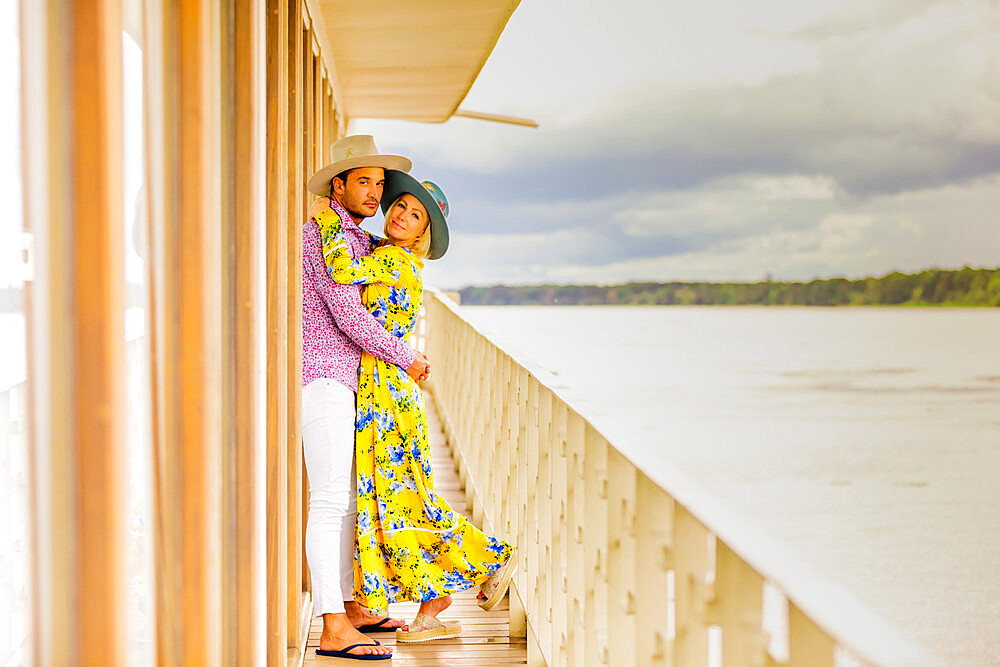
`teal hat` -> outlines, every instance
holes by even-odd
[[[421,183],[407,173],[391,169],[386,169],[381,205],[383,213],[387,213],[389,207],[403,194],[410,194],[416,197],[427,211],[430,219],[431,243],[427,259],[438,259],[444,255],[449,245],[449,233],[446,219],[449,211],[448,202],[441,188],[429,180]]]

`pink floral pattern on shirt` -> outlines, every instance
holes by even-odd
[[[302,274],[303,386],[321,377],[334,379],[357,392],[358,370],[362,349],[381,359],[406,369],[413,363],[414,353],[405,343],[388,332],[361,303],[360,286],[337,284],[330,276],[322,254],[324,237],[339,236],[345,240],[354,257],[367,256],[371,251],[374,238],[357,226],[350,217],[335,201],[330,206],[338,215],[325,217],[325,228],[322,233],[318,224],[311,220],[303,226]]]

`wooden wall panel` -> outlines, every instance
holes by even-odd
[[[305,179],[315,171],[308,146],[308,141],[311,134],[309,120],[311,111],[309,78],[307,74],[312,56],[310,41],[308,7],[302,4],[302,22],[298,25],[299,55],[299,106],[301,113],[297,130],[298,137],[297,144],[299,168]],[[308,517],[308,477],[303,463],[303,491],[301,500],[303,533]],[[311,590],[311,579],[307,561],[305,559],[304,538],[301,547],[303,561],[302,582],[303,590]],[[314,196],[303,188],[303,206],[307,211]],[[306,216],[303,211],[300,217]]]
[[[28,309],[29,370],[31,378],[31,522],[33,553],[33,631],[31,661],[40,664],[104,664],[124,659],[125,568],[124,563],[125,426],[123,310],[122,124],[121,2],[106,2],[22,3],[22,41],[24,144],[24,192],[27,227],[35,236],[36,274]]]
[[[303,5],[303,22],[299,27],[299,81],[301,118],[298,130],[298,141],[299,161],[301,172],[306,180],[315,170],[310,145],[312,134],[312,80],[310,74],[313,55],[311,44],[312,39],[310,30],[307,26],[308,20],[308,7]],[[308,475],[303,472],[303,493],[301,501],[303,508],[303,528],[308,519]],[[308,564],[304,556],[304,540],[302,547],[303,557],[303,589],[311,589],[311,579]],[[304,205],[307,209],[311,204],[313,195],[304,189]]]
[[[159,663],[218,663],[221,659],[220,625],[221,613],[221,387],[220,186],[219,106],[220,20],[216,3],[194,0],[165,3],[150,0],[146,5],[144,38],[147,126],[147,182],[149,198],[153,392],[154,502],[157,587],[157,653]]]
[[[288,14],[284,0],[268,0],[266,15],[266,227],[267,305],[267,446],[266,463],[267,531],[267,664],[282,665],[287,659],[288,630],[287,557],[288,476],[288,307],[287,154],[286,150],[287,124],[287,76]]]
[[[287,43],[288,104],[287,109],[287,249],[288,266],[287,375],[288,379],[287,402],[287,473],[288,477],[287,500],[288,515],[287,546],[287,590],[288,646],[295,649],[299,646],[302,632],[303,577],[302,573],[304,561],[303,460],[301,440],[301,368],[302,346],[301,311],[301,231],[305,207],[305,177],[301,158],[302,124],[302,0],[288,0]]]
[[[263,213],[259,203],[263,185],[263,147],[258,111],[264,103],[258,65],[264,53],[259,34],[264,8],[262,0],[235,0],[221,3],[222,57],[222,211],[223,353],[223,426],[223,596],[233,604],[223,604],[222,658],[224,664],[251,665],[263,662],[263,620],[259,613],[264,599],[263,581],[259,579],[263,547],[263,494],[258,482],[263,469],[264,439],[259,418],[266,408],[259,399],[263,381],[263,356],[258,353],[259,334],[263,329],[263,268],[258,253],[263,242]]]

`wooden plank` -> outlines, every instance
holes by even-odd
[[[314,130],[312,137],[312,151],[314,163],[318,169],[324,162],[324,155],[327,149],[324,145],[322,93],[323,85],[322,58],[318,55],[313,58],[312,65],[313,93],[312,97]]]
[[[519,567],[514,576],[515,585],[520,595],[520,602],[524,603],[523,609],[517,609],[526,616],[518,621],[526,626],[527,618],[526,614],[530,604],[527,597],[529,593],[528,574],[528,564],[529,552],[535,551],[535,542],[529,541],[534,537],[531,532],[534,525],[534,517],[529,516],[527,499],[530,493],[528,476],[529,460],[529,438],[528,434],[533,413],[534,404],[529,402],[529,390],[532,379],[523,367],[518,367],[518,433],[517,479],[516,484],[518,501],[517,506],[517,536]]]
[[[682,506],[676,504],[674,536],[676,616],[675,659],[677,665],[708,664],[708,626],[706,617],[707,589],[709,566],[708,541],[709,535],[708,530]]]
[[[174,174],[169,165],[175,164],[173,125],[176,112],[173,104],[168,104],[167,93],[177,87],[174,64],[176,45],[170,31],[164,29],[164,23],[172,18],[163,11],[162,3],[149,2],[144,12],[143,57],[145,124],[145,141],[148,229],[146,245],[149,317],[151,325],[149,332],[151,391],[151,426],[153,455],[154,559],[155,568],[154,595],[157,622],[155,630],[157,664],[175,664],[179,660],[180,614],[173,612],[179,605],[181,575],[179,562],[175,556],[176,537],[179,533],[179,513],[175,511],[158,512],[166,498],[176,497],[177,484],[166,468],[166,412],[162,407],[166,392],[166,337],[164,304],[166,300],[164,264],[164,241],[174,212],[175,198],[167,191],[173,186],[168,178]]]
[[[174,356],[169,362],[166,402],[172,403],[167,430],[167,445],[181,452],[176,473],[182,477],[182,529],[180,553],[183,571],[183,624],[181,653],[186,661],[214,663],[221,659],[218,623],[221,616],[220,573],[220,404],[220,296],[217,278],[220,249],[217,148],[218,122],[217,44],[218,19],[212,2],[188,0],[176,4],[178,85],[176,102],[179,106],[177,183],[178,215],[170,241],[166,272],[174,277],[167,309],[176,315],[165,320],[176,326]]]
[[[571,411],[567,414],[566,433],[566,515],[565,520],[567,529],[566,546],[566,568],[565,577],[567,590],[565,598],[566,628],[566,662],[570,665],[583,664],[584,648],[585,561],[583,540],[585,499],[583,459],[586,422],[577,412]]]
[[[553,528],[552,467],[555,447],[552,436],[551,427],[553,419],[553,397],[551,389],[541,385],[538,394],[538,490],[537,494],[538,526],[539,571],[536,592],[538,603],[538,624],[535,629],[537,634],[542,655],[550,665],[553,653],[551,629],[552,619],[553,554],[552,550],[553,538]]]
[[[295,143],[303,181],[299,186],[303,195],[303,209],[298,218],[304,219],[307,209],[311,204],[313,195],[304,189],[305,180],[317,169],[312,154],[307,148],[307,141],[311,134],[312,109],[311,104],[311,78],[306,74],[310,71],[312,54],[308,47],[309,33],[308,7],[302,2],[298,4],[302,13],[302,20],[298,26],[298,87],[300,116],[297,129],[298,138]],[[303,458],[302,469],[302,497],[300,501],[302,508],[302,525],[307,524],[309,495],[307,474]],[[302,590],[311,590],[311,577],[305,555],[304,527],[303,538],[300,548],[302,560]]]
[[[222,655],[224,664],[259,664],[264,657],[257,651],[264,628],[256,612],[264,595],[258,576],[263,535],[260,519],[263,514],[258,478],[263,464],[264,439],[257,427],[258,395],[264,359],[258,355],[258,331],[262,329],[263,267],[259,265],[258,251],[263,235],[263,219],[259,204],[263,149],[259,136],[258,109],[263,105],[262,84],[257,73],[257,62],[263,51],[257,34],[264,7],[259,0],[240,0],[221,4],[223,45],[222,100],[223,205],[220,219],[222,232],[223,326],[224,405],[223,438],[223,597],[234,602],[222,606]]]
[[[551,490],[551,566],[549,570],[551,574],[549,606],[551,610],[551,665],[567,665],[567,581],[566,577],[568,532],[566,519],[567,513],[567,405],[553,394],[549,432],[551,446],[550,484]]]
[[[71,346],[72,366],[62,369],[73,384],[73,415],[76,504],[76,518],[68,528],[77,532],[77,554],[57,554],[61,558],[76,558],[76,612],[78,664],[117,663],[124,657],[124,540],[125,457],[124,346],[121,330],[124,296],[122,189],[122,84],[121,41],[122,19],[120,2],[72,2],[72,120],[73,146],[69,151],[73,172],[70,191],[70,215],[50,218],[51,234],[65,234],[72,239],[72,334]],[[72,229],[59,229],[60,221]]]
[[[604,664],[607,651],[607,541],[608,537],[607,488],[607,465],[609,445],[605,439],[588,424],[584,434],[584,577],[583,584],[585,588],[584,627],[585,640],[583,664],[588,666]]]
[[[221,184],[220,194],[221,206],[219,223],[221,232],[220,274],[222,295],[222,387],[222,425],[221,457],[222,517],[221,557],[224,564],[221,575],[222,597],[233,600],[239,592],[235,564],[238,552],[235,522],[238,517],[236,504],[237,428],[236,416],[238,387],[236,382],[237,360],[234,351],[237,309],[234,297],[236,278],[235,205],[235,105],[236,88],[235,81],[235,5],[223,2],[220,6],[221,45],[220,89],[222,110],[220,114]],[[223,662],[231,664],[235,662],[239,627],[239,610],[234,604],[222,607],[221,628],[221,655]]]
[[[508,359],[511,382],[510,431],[510,448],[508,482],[506,497],[510,499],[523,499],[524,474],[526,470],[523,420],[525,413],[524,387],[525,375],[519,365]],[[509,611],[510,632],[512,636],[526,637],[526,622],[525,607],[522,596],[524,595],[524,551],[530,547],[524,542],[523,503],[508,501],[508,538],[516,547],[517,570],[512,578]]]
[[[276,666],[285,664],[289,630],[288,595],[288,545],[287,528],[288,506],[288,383],[298,379],[289,377],[288,350],[288,278],[287,153],[284,139],[287,134],[287,73],[288,37],[286,0],[266,0],[266,136],[272,138],[267,142],[266,165],[267,384],[267,452],[266,456],[267,548],[266,576],[268,582],[266,603],[267,625],[267,664]]]
[[[147,3],[145,15],[144,53],[147,118],[146,148],[150,230],[149,262],[153,391],[154,502],[156,561],[156,624],[158,661],[171,665],[183,660],[210,664],[220,662],[221,574],[221,356],[220,219],[221,215],[219,146],[220,86],[219,17],[215,3],[189,0],[175,3]]]
[[[73,384],[73,414],[76,505],[76,517],[69,529],[77,532],[76,622],[79,664],[96,664],[104,659],[114,663],[122,660],[124,644],[124,513],[125,415],[124,386],[125,346],[118,323],[125,304],[122,235],[122,140],[120,130],[122,119],[121,6],[117,1],[100,2],[73,2],[72,108],[73,146],[69,152],[73,173],[70,190],[70,215],[51,218],[52,235],[65,234],[72,239],[72,331],[70,345],[73,365],[63,370]],[[57,229],[60,220],[72,229]],[[74,554],[59,554],[60,558],[73,558]]]
[[[303,522],[306,513],[304,509],[303,476],[304,465],[301,441],[302,288],[301,263],[301,228],[307,204],[301,151],[302,99],[301,90],[302,0],[287,0],[287,144],[287,271],[287,350],[287,476],[287,591],[288,647],[298,648],[303,599],[304,533]]]
[[[539,464],[538,419],[538,400],[539,382],[529,374],[528,381],[527,402],[528,406],[526,448],[525,518],[524,523],[526,527],[525,542],[526,547],[525,562],[525,583],[524,592],[527,609],[528,625],[537,627],[540,612],[538,590],[538,581],[541,564],[539,526],[540,521],[538,508],[539,500],[538,468]]]
[[[637,584],[636,617],[642,621],[635,623],[637,662],[650,665],[671,665],[670,629],[668,622],[668,574],[671,564],[674,504],[672,498],[644,474],[639,473],[636,500],[636,545],[635,568]]]
[[[722,628],[722,657],[724,665],[746,665],[750,667],[764,667],[767,641],[762,624],[762,608],[764,579],[722,542],[717,542],[716,575],[713,600],[710,610],[716,615],[712,620]]]
[[[637,480],[637,471],[634,465],[614,448],[608,447],[607,477],[608,542],[607,569],[608,593],[608,662],[616,664],[638,664],[635,649],[635,568],[636,558],[635,535]]]
[[[125,430],[123,308],[122,123],[121,5],[113,0],[102,2],[22,3],[21,55],[23,60],[24,198],[26,227],[33,233],[37,252],[35,282],[28,291],[27,326],[31,407],[29,456],[33,490],[28,523],[32,541],[33,615],[31,652],[24,660],[40,664],[96,664],[101,660],[121,661],[124,657],[125,572],[124,565]],[[60,194],[50,213],[48,201]]]
[[[830,637],[811,620],[793,603],[789,601],[789,667],[833,667],[835,643]]]

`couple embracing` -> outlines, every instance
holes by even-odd
[[[418,382],[430,374],[429,359],[407,345],[422,305],[422,261],[439,259],[448,250],[448,203],[440,187],[428,181],[421,183],[408,174],[412,162],[400,156],[379,154],[370,135],[345,136],[332,146],[332,162],[308,179],[308,189],[318,197],[303,228],[303,356],[302,437],[310,494],[305,553],[311,573],[315,615],[324,617],[318,654],[360,660],[391,659],[391,650],[361,632],[395,632],[397,642],[418,642],[460,636],[461,625],[438,617],[450,604],[450,594],[479,585],[480,606],[489,611],[504,596],[515,564],[512,546],[475,528],[434,491],[426,415]],[[389,602],[420,601],[418,615],[408,624],[384,616]],[[358,226],[382,206],[385,239],[368,233]]]

